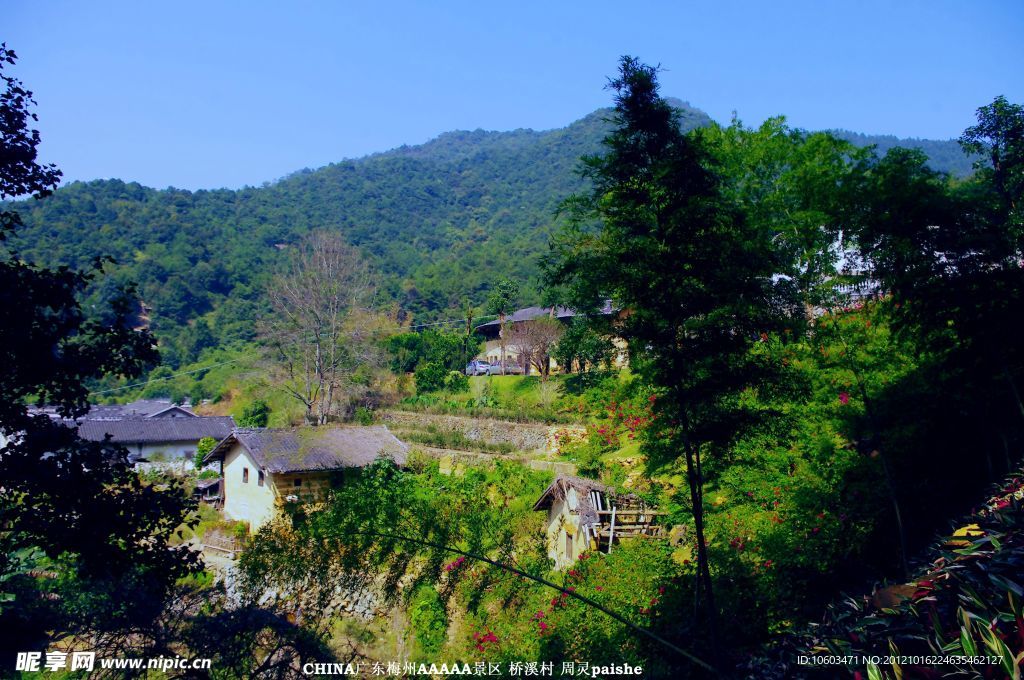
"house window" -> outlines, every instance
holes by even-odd
[[[572,536],[566,533],[566,546],[565,550],[566,556],[570,563],[573,559],[573,540]]]
[[[294,482],[294,487],[301,487],[302,485],[302,480],[300,479],[295,479]]]
[[[258,486],[264,486],[265,482],[265,475],[264,471],[260,470],[258,472]]]
[[[243,467],[242,476],[242,482],[244,483],[248,483],[249,477],[249,470],[247,467]]]

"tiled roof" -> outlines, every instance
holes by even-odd
[[[301,472],[367,466],[381,455],[389,457],[398,465],[405,465],[408,447],[400,441],[384,426],[324,426],[274,429],[267,428],[237,429],[206,456],[205,462],[222,459],[236,443],[241,444],[261,468],[271,473]]]
[[[235,424],[230,416],[197,417],[179,418],[157,418],[137,417],[114,419],[97,419],[87,417],[79,422],[78,428],[79,436],[86,440],[102,441],[106,434],[110,434],[113,442],[122,443],[148,443],[197,441],[205,437],[210,437],[219,441],[231,434]]]
[[[517,310],[506,317],[506,323],[516,323],[550,316],[551,308],[545,308],[535,306]],[[575,311],[565,307],[558,307],[555,311],[555,318],[565,318],[577,316]],[[478,329],[496,327],[500,326],[500,318],[483,324],[476,327]]]
[[[177,408],[189,414],[194,415],[188,406],[177,406],[169,400],[137,400],[127,404],[97,405],[92,407],[85,418],[90,419],[107,419],[155,416],[162,412]]]
[[[550,316],[552,308],[533,306],[517,310],[506,317],[506,323],[517,323]],[[560,319],[576,317],[578,313],[571,308],[559,306],[555,308],[554,317]],[[500,318],[477,326],[476,329],[497,329],[500,325]],[[613,310],[610,299],[604,303],[599,313],[603,315],[611,314]]]

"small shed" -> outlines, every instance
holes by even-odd
[[[201,479],[197,481],[193,494],[196,499],[219,506],[222,500],[221,487],[222,479],[218,477],[217,478]]]
[[[591,550],[611,551],[613,543],[627,537],[662,537],[666,534],[662,526],[655,524],[657,517],[666,514],[649,507],[636,495],[618,493],[598,481],[574,476],[560,475],[548,486],[534,505],[534,511],[546,510],[548,514],[545,529],[549,557],[554,561],[556,569],[562,569],[574,563],[581,553]]]

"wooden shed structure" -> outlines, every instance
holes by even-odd
[[[546,510],[548,514],[545,529],[549,557],[553,560],[558,570],[573,564],[581,553],[590,550],[611,551],[614,544],[624,538],[635,537],[662,537],[666,535],[664,527],[655,523],[658,517],[666,514],[644,504],[643,500],[633,494],[618,493],[598,481],[574,476],[559,475],[547,488],[534,505],[534,511]]]

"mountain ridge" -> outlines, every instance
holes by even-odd
[[[69,183],[45,200],[17,203],[26,224],[13,242],[23,257],[44,264],[86,268],[96,256],[111,255],[120,263],[110,271],[112,282],[138,281],[142,298],[153,310],[153,326],[173,365],[194,358],[204,345],[252,341],[253,322],[266,308],[261,292],[287,246],[314,229],[335,230],[364,251],[381,278],[381,295],[421,322],[457,317],[464,303],[481,304],[494,280],[511,276],[523,281],[523,304],[538,301],[537,260],[555,226],[555,213],[562,200],[585,186],[577,171],[580,157],[599,152],[611,109],[600,109],[564,127],[543,131],[450,131],[424,143],[299,171],[258,187],[202,190],[158,189],[114,179]],[[687,129],[712,122],[706,113],[674,98]],[[924,140],[942,164],[957,160],[947,142]],[[109,282],[93,290],[93,303],[108,294]],[[873,138],[851,132],[853,143],[868,144]]]

